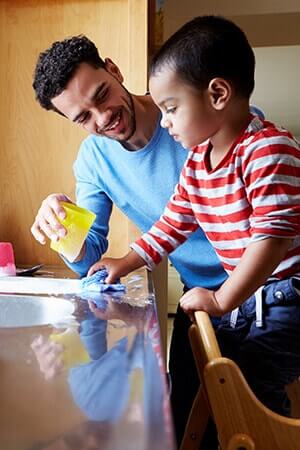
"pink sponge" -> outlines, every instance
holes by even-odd
[[[12,276],[16,275],[16,268],[14,258],[14,254],[12,244],[9,242],[0,242],[0,276]]]

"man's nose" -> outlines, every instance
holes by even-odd
[[[101,130],[101,131],[106,128],[109,124],[111,120],[112,115],[112,111],[109,109],[102,110],[96,109],[95,108],[94,114],[95,120],[95,124],[97,128],[97,130]]]

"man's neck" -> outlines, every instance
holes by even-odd
[[[159,110],[153,101],[150,95],[138,96],[132,95],[135,112],[136,124],[136,130],[133,136],[126,142],[122,143],[123,146],[129,150],[133,151],[138,150],[146,146],[151,139],[154,133],[159,115]]]

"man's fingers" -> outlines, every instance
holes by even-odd
[[[62,200],[64,202],[73,203],[65,194],[59,193],[61,194],[52,194],[50,195],[43,201],[40,209],[45,210],[49,209],[54,211],[55,215],[61,219],[63,219],[66,217],[66,213],[62,205],[61,204]]]
[[[31,348],[35,351],[36,351],[41,348],[41,347],[46,341],[46,339],[41,335],[40,335],[36,337],[31,344]]]
[[[53,229],[45,219],[41,218],[39,218],[34,224],[31,229],[32,232],[35,238],[40,242],[44,244],[46,241],[45,237],[47,237],[52,240],[57,240],[59,237],[56,230]]]
[[[44,374],[45,380],[50,380],[52,379],[61,372],[63,371],[64,367],[63,361],[60,359],[59,359],[55,361],[55,362],[50,368],[43,372]]]
[[[41,232],[39,225],[35,221],[31,228],[31,232],[34,237],[39,243],[43,245],[46,243],[46,239],[45,236],[42,231]]]
[[[67,202],[72,203],[70,199],[66,195],[62,194],[51,194],[43,201],[36,217],[34,223],[31,228],[31,232],[36,240],[42,244],[45,244],[47,237],[52,240],[57,240],[60,238],[65,236],[67,232],[63,225],[60,223],[59,219],[63,219],[66,217],[66,213],[63,207],[60,202],[63,201]]]
[[[48,341],[46,341],[42,338],[37,338],[31,345],[36,357],[40,370],[43,374],[45,379],[48,380],[52,379],[64,369],[64,364],[62,358],[62,354],[64,347],[60,344]]]

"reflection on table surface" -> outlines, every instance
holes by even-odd
[[[125,278],[126,293],[115,292],[98,294],[93,292],[78,295],[40,296],[36,304],[44,308],[43,322],[15,322],[9,315],[14,309],[16,302],[24,304],[35,296],[0,295],[0,311],[5,300],[6,316],[10,326],[0,326],[0,388],[1,402],[0,425],[0,448],[4,450],[90,450],[94,449],[113,450],[126,449],[135,450],[173,450],[173,436],[164,366],[161,352],[159,331],[152,286],[146,271],[142,269]],[[47,305],[52,299],[54,304],[61,300],[73,308],[62,308],[59,315],[55,314],[47,321]],[[12,306],[6,301],[8,296]]]

